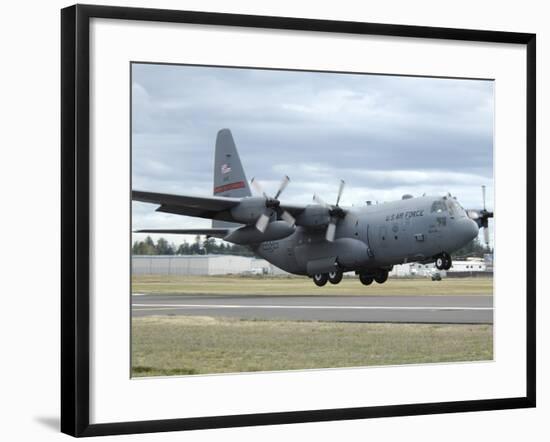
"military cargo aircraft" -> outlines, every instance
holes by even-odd
[[[236,244],[248,246],[256,254],[289,273],[310,276],[318,287],[328,283],[339,284],[344,272],[356,272],[362,284],[384,283],[393,265],[410,262],[433,263],[441,270],[448,269],[452,266],[451,254],[474,239],[482,227],[487,241],[488,221],[494,214],[485,209],[466,211],[451,195],[413,197],[405,194],[401,200],[379,204],[367,204],[362,207],[343,207],[339,205],[345,183],[341,180],[335,204],[328,204],[315,194],[311,204],[286,204],[279,199],[291,179],[285,176],[274,196],[268,196],[254,178],[250,181],[257,195],[252,195],[230,129],[221,129],[216,136],[213,196],[176,195],[132,190],[132,200],[160,205],[155,211],[212,219],[212,229],[144,229],[136,232],[174,234],[195,234],[218,238]]]

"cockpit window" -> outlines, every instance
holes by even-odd
[[[448,208],[451,215],[452,216],[458,215],[462,214],[463,210],[458,202],[453,199],[449,199],[448,201],[447,199]]]
[[[447,203],[449,212],[451,216],[454,216],[455,214],[455,205],[454,205],[452,200],[448,200]]]
[[[438,200],[434,201],[431,207],[431,212],[434,213],[439,213],[446,212],[447,210],[445,203],[441,200]]]

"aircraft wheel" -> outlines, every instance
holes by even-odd
[[[452,264],[452,257],[447,254],[445,254],[444,257],[445,261],[444,270],[448,270],[451,268]]]
[[[443,270],[445,269],[446,261],[443,255],[439,255],[436,259],[435,261],[435,265],[438,270]]]
[[[372,284],[373,280],[373,278],[371,275],[367,274],[361,274],[360,273],[359,278],[362,284],[367,285],[368,285]]]
[[[332,272],[329,272],[328,275],[328,281],[332,284],[336,284],[340,283],[343,277],[343,272],[340,270],[336,270]]]
[[[320,287],[325,285],[327,283],[328,279],[328,274],[316,274],[313,276],[313,280],[316,285]]]
[[[377,283],[381,284],[387,281],[388,277],[388,271],[381,271],[375,275],[374,278],[374,279]]]

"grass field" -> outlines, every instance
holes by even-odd
[[[491,360],[493,356],[492,325],[460,325],[384,324],[281,321],[262,321],[221,318],[176,316],[170,317],[152,317],[132,318],[132,373],[134,377],[264,371],[341,367],[373,366],[403,364]]]
[[[446,278],[441,281],[432,281],[428,278],[418,279],[390,279],[384,284],[373,284],[369,286],[362,285],[357,278],[344,278],[340,284],[336,285],[328,284],[322,288],[316,287],[308,277],[252,277],[230,276],[155,276],[133,275],[132,280],[132,293],[218,294],[243,295],[249,294],[260,295],[413,295],[417,294],[426,295],[432,294],[467,295],[492,294],[493,288],[493,278]]]

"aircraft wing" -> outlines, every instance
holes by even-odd
[[[136,230],[135,233],[147,233],[170,234],[184,234],[205,235],[208,237],[224,238],[232,229],[226,228],[205,228],[201,229],[144,229]]]
[[[230,209],[240,204],[241,198],[209,196],[178,195],[132,190],[132,200],[160,205],[155,211],[175,214],[227,221],[231,222],[235,221],[230,214]],[[294,216],[297,216],[305,209],[306,205],[281,204],[281,208]]]
[[[158,204],[159,206],[156,211],[212,219],[218,219],[232,221],[229,210],[240,203],[241,198],[206,196],[176,195],[132,190],[132,200],[149,203]]]
[[[299,215],[305,210],[306,206],[306,205],[287,204],[281,203],[280,208],[288,212],[295,217]]]

